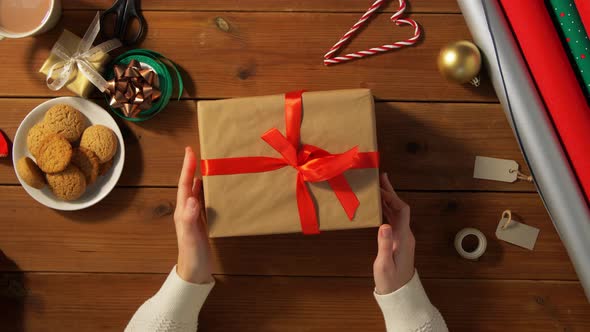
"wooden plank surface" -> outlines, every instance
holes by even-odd
[[[369,278],[309,278],[218,276],[216,285],[201,312],[199,331],[339,331],[384,331],[382,316],[372,296],[373,281]],[[165,275],[93,274],[17,274],[0,275],[0,325],[11,330],[17,330],[24,324],[29,331],[121,331],[141,303],[155,293],[164,279]],[[581,332],[590,330],[590,304],[585,300],[579,282],[549,282],[433,279],[423,281],[433,303],[443,313],[450,331],[558,331]]]
[[[345,12],[364,12],[375,1],[369,0],[325,0],[321,1],[313,0],[300,0],[296,1],[288,0],[202,0],[198,1],[190,0],[145,0],[140,2],[142,10],[163,10],[198,11],[280,11]],[[408,5],[408,12],[421,12],[458,13],[459,9],[455,0],[409,0]],[[103,10],[112,6],[112,0],[79,0],[77,1],[64,1],[63,5],[66,10],[72,9]],[[395,0],[390,0],[380,9],[389,12],[398,11],[399,3]]]
[[[177,251],[172,215],[174,209],[175,189],[141,189],[125,188],[117,189],[102,202],[95,206],[79,212],[59,212],[48,209],[32,201],[21,187],[4,187],[0,195],[0,242],[5,255],[24,271],[127,272],[167,272],[175,262]],[[561,243],[539,199],[536,194],[480,193],[428,193],[404,192],[400,194],[413,208],[412,226],[417,240],[417,267],[424,277],[453,278],[542,279],[577,280],[574,272]],[[371,268],[376,252],[376,229],[326,232],[318,236],[307,237],[299,234],[212,239],[216,273],[260,275],[351,276],[372,276]],[[502,211],[510,207],[522,222],[542,229],[534,251],[525,250],[495,239],[494,233]],[[478,262],[466,261],[456,254],[453,244],[454,235],[463,227],[474,227],[483,231],[489,239],[487,252]],[[10,270],[12,265],[0,261],[1,270]]]
[[[528,172],[513,135],[499,105],[493,104],[402,103],[377,103],[376,109],[379,146],[382,159],[382,170],[388,172],[399,190],[461,190],[534,191],[533,185],[525,182],[507,183],[472,179],[475,155],[481,155],[517,160],[524,172]],[[189,145],[198,150],[196,106],[193,101],[171,102],[167,110],[154,119],[140,124],[118,121],[126,143],[126,164],[119,185],[128,186],[175,186],[182,161],[183,146]],[[3,118],[1,126],[11,140],[25,115],[45,99],[9,99],[0,99]],[[1,160],[0,165],[0,184],[18,184],[10,160]]]
[[[425,28],[424,37],[419,45],[362,60],[355,63],[325,67],[322,62],[324,54],[352,23],[358,19],[358,14],[338,13],[250,13],[228,12],[148,12],[144,14],[150,23],[150,31],[141,47],[156,50],[173,60],[181,67],[186,84],[186,98],[217,98],[274,94],[296,89],[321,90],[364,87],[372,89],[376,97],[381,100],[434,101],[474,101],[497,102],[487,77],[482,77],[483,84],[478,88],[446,82],[437,72],[436,57],[441,47],[452,41],[471,38],[462,17],[455,14],[421,14],[412,16]],[[79,35],[83,34],[95,13],[88,11],[64,11],[61,27],[41,37],[6,41],[0,44],[0,54],[7,54],[0,63],[0,72],[10,73],[10,79],[0,80],[0,96],[42,96],[71,95],[67,90],[52,92],[46,87],[43,75],[37,73],[63,26]],[[408,29],[395,27],[387,18],[388,14],[381,14],[347,48],[353,51],[409,37],[412,32]]]

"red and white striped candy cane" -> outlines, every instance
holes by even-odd
[[[343,62],[361,58],[383,52],[389,51],[407,46],[411,46],[417,42],[421,34],[421,30],[417,22],[411,19],[403,18],[405,19],[400,18],[406,8],[406,4],[405,0],[399,0],[400,8],[398,11],[391,16],[390,20],[399,26],[404,24],[412,26],[414,29],[414,35],[410,38],[405,40],[383,45],[379,47],[374,47],[369,49],[334,57],[334,55],[354,34],[374,13],[386,0],[376,0],[357,22],[352,27],[324,56],[324,64],[326,65],[337,64]]]

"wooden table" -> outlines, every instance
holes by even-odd
[[[155,0],[142,2],[150,30],[141,47],[156,50],[176,61],[182,69],[187,89],[182,101],[174,102],[156,119],[139,124],[118,121],[126,139],[126,166],[118,186],[100,205],[78,212],[57,212],[40,205],[27,195],[16,180],[10,159],[0,160],[0,247],[5,257],[0,258],[0,331],[117,331],[122,329],[140,304],[157,290],[176,260],[176,243],[172,219],[177,179],[185,144],[198,150],[196,100],[270,94],[297,89],[320,90],[363,87],[371,88],[377,100],[378,135],[384,170],[390,174],[401,196],[412,205],[412,224],[417,240],[416,265],[433,303],[441,310],[451,331],[590,331],[590,309],[571,264],[534,187],[528,183],[509,184],[472,179],[472,169],[475,155],[514,159],[528,172],[515,140],[486,76],[480,89],[446,83],[436,71],[436,55],[446,42],[471,38],[454,0],[411,0],[411,16],[424,27],[424,38],[418,46],[335,67],[323,67],[322,55],[368,6],[369,0],[216,0]],[[383,319],[372,297],[372,264],[376,251],[376,229],[330,232],[312,237],[294,235],[217,239],[212,241],[217,284],[201,313],[202,331],[384,331]],[[109,7],[112,1],[62,1],[65,8],[60,26],[41,37],[1,41],[0,126],[11,140],[21,120],[33,107],[53,96],[72,95],[69,91],[52,92],[45,86],[44,77],[37,72],[63,26],[81,36],[97,10]],[[494,232],[502,210],[510,208],[521,220],[541,229],[535,251],[526,251],[495,239]],[[411,30],[394,28],[387,18],[398,6],[393,4],[377,17],[347,49],[354,50],[405,37]],[[457,231],[468,226],[482,230],[490,240],[487,252],[478,262],[462,260],[454,251],[452,241]]]

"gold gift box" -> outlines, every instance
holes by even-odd
[[[94,88],[93,84],[77,69],[72,71],[66,86],[71,91],[82,97],[87,97]],[[71,54],[75,53],[81,40],[82,39],[68,30],[64,30],[57,42],[64,46]],[[109,59],[108,54],[98,50],[88,61],[90,64],[98,73],[102,73],[104,65]],[[51,67],[57,63],[64,60],[52,53],[51,53],[39,71],[47,76]]]
[[[257,173],[203,176],[204,193],[210,237],[219,237],[291,233],[302,232],[297,204],[296,191],[297,171],[292,167],[284,167],[277,170]],[[261,139],[261,135],[273,127],[285,133],[285,95],[280,95],[198,102],[198,119],[201,156],[203,160],[220,158],[262,156],[280,158],[280,154]],[[319,92],[307,92],[303,94],[303,119],[301,125],[301,143],[315,145],[331,153],[342,153],[357,145],[360,152],[377,152],[377,143],[373,97],[368,89],[354,89]],[[348,170],[343,174],[361,203],[352,221],[348,217],[328,182],[306,183],[315,202],[319,225],[321,231],[375,227],[382,223],[379,177],[379,170],[374,168]]]

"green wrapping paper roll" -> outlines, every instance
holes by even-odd
[[[573,0],[549,0],[550,7],[550,11],[560,32],[560,36],[570,53],[570,57],[574,62],[573,67],[582,80],[586,97],[590,98],[590,41],[587,34],[575,4]]]
[[[137,49],[126,52],[115,59],[108,67],[109,68],[106,74],[106,79],[110,80],[115,77],[114,68],[115,65],[128,65],[133,59],[152,68],[158,76],[158,88],[161,93],[160,98],[154,102],[149,109],[140,111],[137,117],[126,117],[121,110],[122,109],[110,107],[113,112],[122,118],[134,122],[141,122],[152,118],[166,107],[176,87],[178,91],[178,99],[180,99],[183,91],[183,82],[180,74],[173,62],[157,52],[145,49]],[[105,94],[108,104],[110,97]]]

